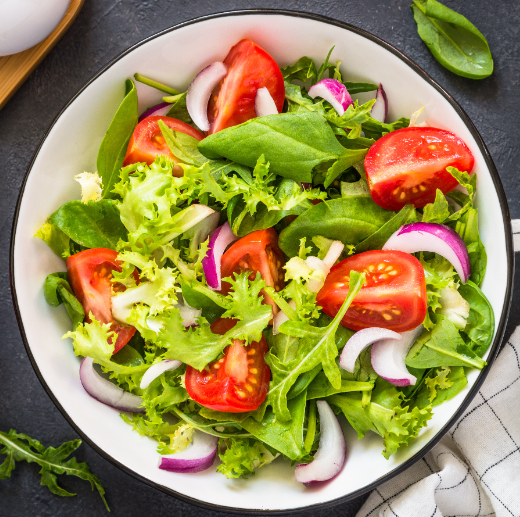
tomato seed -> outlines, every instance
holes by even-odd
[[[388,321],[392,319],[392,316],[391,315],[386,313],[382,313],[384,319]]]
[[[249,370],[252,374],[256,374],[258,373],[258,369],[256,368],[250,368],[250,370]]]

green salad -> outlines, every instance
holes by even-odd
[[[224,59],[199,72],[186,93],[137,74],[140,89],[153,88],[166,94],[162,102],[139,116],[136,84],[127,79],[125,95],[99,148],[96,173],[75,174],[82,187],[82,199],[67,202],[50,215],[37,234],[66,264],[66,271],[49,274],[44,283],[45,298],[51,306],[64,305],[73,323],[66,335],[81,358],[80,379],[89,395],[121,411],[121,417],[137,432],[156,441],[161,469],[187,473],[213,468],[230,478],[247,477],[279,456],[297,465],[295,479],[306,484],[331,479],[343,468],[347,446],[339,423],[344,417],[362,439],[367,432],[379,434],[385,459],[416,438],[439,404],[455,396],[466,386],[468,369],[485,367],[483,356],[493,340],[494,318],[490,303],[479,287],[486,271],[486,252],[479,236],[472,153],[458,135],[404,117],[387,123],[389,100],[382,85],[346,81],[330,53],[320,66],[307,56],[281,69],[265,50],[249,40],[241,40]],[[361,104],[350,96],[373,91],[377,98]]]

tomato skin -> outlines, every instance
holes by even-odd
[[[208,107],[208,118],[210,122],[210,128],[208,135],[229,127],[240,124],[256,117],[254,104],[257,90],[265,86],[271,95],[279,113],[282,110],[285,98],[285,88],[282,74],[277,64],[268,53],[249,39],[243,39],[231,48],[224,62],[228,69],[228,74],[216,87],[210,99]]]
[[[369,188],[374,201],[382,207],[391,210],[400,210],[406,203],[412,203],[417,207],[422,207],[435,200],[436,189],[440,189],[443,193],[447,193],[457,186],[459,182],[445,169],[450,166],[471,173],[474,165],[474,157],[465,143],[455,134],[445,130],[431,127],[410,127],[394,131],[382,137],[370,148],[365,158],[365,166]]]
[[[165,155],[172,159],[175,163],[183,163],[178,158],[174,156],[165,142],[158,124],[160,119],[172,130],[181,132],[193,137],[200,141],[204,138],[203,134],[191,126],[179,120],[170,117],[162,116],[149,116],[142,120],[136,127],[130,139],[123,164],[125,166],[135,163],[144,162],[151,165],[158,155]],[[181,167],[175,166],[173,170],[174,176],[182,176],[183,172]]]
[[[421,264],[414,256],[404,252],[392,250],[374,250],[351,256],[334,266],[327,277],[324,285],[317,295],[317,304],[323,307],[324,312],[334,318],[348,293],[350,270],[366,274],[366,283],[356,296],[341,322],[343,326],[356,330],[371,327],[379,327],[401,332],[412,330],[422,323],[426,315],[427,307],[427,297],[424,270]]]
[[[221,278],[232,277],[233,273],[250,270],[252,274],[250,278],[255,278],[257,272],[259,272],[267,285],[278,291],[284,288],[284,273],[282,267],[284,263],[284,256],[278,245],[278,236],[273,227],[265,230],[257,230],[238,240],[221,256]],[[263,290],[264,302],[272,306],[274,315],[279,311],[278,307]],[[222,294],[228,294],[231,286],[228,282],[222,282]]]
[[[85,313],[85,322],[91,322],[89,315],[92,313],[96,320],[104,324],[111,323],[111,330],[117,333],[117,338],[114,351],[116,353],[125,346],[135,333],[136,329],[131,326],[125,326],[113,319],[111,308],[111,280],[113,270],[121,271],[117,258],[118,254],[115,250],[103,248],[85,250],[67,258],[67,274],[70,284],[75,295],[83,306]],[[119,289],[124,291],[124,286],[120,285]],[[118,283],[113,289],[118,290]]]
[[[270,377],[270,370],[264,359],[268,349],[264,336],[261,341],[245,346],[238,340],[224,349],[224,356],[218,360],[210,364],[201,372],[187,365],[185,383],[189,396],[198,403],[206,407],[217,411],[238,413],[256,410],[264,400],[267,394]],[[236,324],[236,320],[220,318],[211,325],[211,330],[215,333],[223,335]]]

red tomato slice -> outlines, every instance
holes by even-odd
[[[450,191],[459,184],[446,169],[448,165],[470,173],[474,164],[474,158],[468,147],[457,135],[445,130],[429,127],[411,127],[394,131],[379,139],[369,150],[364,161],[368,183],[373,200],[382,207],[391,210],[398,210],[408,203],[412,203],[417,207],[422,207],[435,200],[436,189],[440,189],[444,194]]]
[[[113,319],[111,308],[111,286],[116,291],[124,291],[125,287],[118,283],[111,285],[112,270],[122,271],[117,260],[118,253],[114,250],[102,248],[86,250],[71,256],[67,260],[67,273],[73,292],[83,306],[85,313],[85,322],[91,322],[89,315],[91,311],[97,321],[106,324],[111,322],[111,330],[117,333],[117,338],[114,351],[115,354],[130,340],[136,331],[134,327],[121,324]]]
[[[204,406],[217,411],[238,413],[256,410],[264,400],[267,394],[270,377],[270,369],[263,358],[269,349],[263,336],[260,342],[254,342],[247,346],[242,345],[243,341],[235,340],[235,342],[224,349],[224,356],[218,360],[210,364],[200,372],[188,365],[185,377],[185,383],[188,393],[193,400]],[[215,333],[223,335],[236,324],[236,320],[220,318],[211,325],[211,330]]]
[[[278,236],[273,227],[265,230],[257,230],[235,242],[223,255],[221,259],[221,272],[222,278],[231,277],[235,272],[252,271],[251,279],[255,278],[259,271],[267,286],[275,287],[276,292],[284,288],[284,273],[282,267],[284,260],[284,256],[278,245]],[[278,311],[278,307],[263,290],[264,302],[272,306],[274,316]],[[222,293],[227,294],[232,286],[228,282],[222,282]]]
[[[170,117],[162,116],[150,116],[142,120],[136,127],[130,139],[124,161],[123,167],[134,163],[145,162],[150,166],[158,155],[165,155],[172,159],[175,163],[181,163],[183,162],[172,154],[163,137],[158,124],[160,119],[170,128],[174,131],[179,131],[195,138],[199,141],[205,138],[203,134],[191,126],[179,120]],[[173,170],[173,176],[183,176],[183,171],[181,167],[175,166]]]
[[[415,257],[407,253],[393,250],[377,250],[366,252],[347,258],[333,267],[327,277],[324,285],[317,295],[317,304],[323,307],[324,312],[334,318],[348,294],[350,270],[365,273],[366,283],[356,297],[342,320],[343,325],[354,330],[372,327],[380,327],[400,332],[411,330],[421,324],[426,316],[427,300],[425,277],[423,267]]]
[[[212,95],[208,107],[208,118],[211,125],[209,135],[229,127],[240,124],[256,117],[254,104],[257,90],[265,86],[271,95],[279,112],[282,110],[285,97],[285,90],[283,77],[279,67],[268,53],[249,39],[243,39],[230,50],[224,62],[228,69],[228,74],[217,86]]]

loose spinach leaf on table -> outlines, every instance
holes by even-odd
[[[67,202],[49,217],[49,221],[76,243],[87,248],[104,248],[117,249],[118,240],[127,240],[127,231],[121,221],[119,212],[112,200],[103,199],[95,202],[91,201],[86,204],[78,200]]]
[[[44,296],[48,304],[54,307],[64,304],[67,312],[72,321],[74,330],[78,325],[83,322],[85,316],[83,306],[74,295],[69,283],[66,272],[57,272],[47,276],[43,286]]]
[[[199,150],[208,157],[208,152],[213,156],[217,155],[251,167],[255,166],[259,157],[264,154],[272,172],[299,182],[312,182],[311,170],[317,165],[323,162],[336,161],[345,152],[345,148],[338,142],[332,130],[325,119],[316,112],[297,112],[295,113],[285,113],[252,119],[240,125],[228,128],[208,136],[199,143]]]
[[[16,466],[16,462],[25,461],[29,463],[37,463],[41,468],[41,485],[47,486],[52,493],[61,496],[75,496],[57,484],[57,475],[64,474],[75,476],[90,482],[92,489],[96,489],[100,495],[108,511],[110,511],[104,495],[105,492],[98,477],[92,474],[87,463],[78,463],[75,457],[67,459],[82,444],[81,440],[66,442],[56,449],[52,447],[47,448],[35,439],[11,429],[8,433],[0,432],[0,453],[8,456],[0,466],[0,479],[9,479]]]
[[[98,173],[102,180],[103,188],[103,198],[108,198],[113,197],[112,189],[114,185],[119,179],[119,172],[122,167],[129,140],[138,122],[138,111],[137,94],[135,85],[130,79],[125,82],[126,90],[125,97],[118,109],[103,139],[98,152],[97,161],[97,167]]]
[[[475,26],[463,16],[452,10],[435,0],[413,0],[412,8],[419,35],[426,44],[434,56],[444,67],[458,75],[474,79],[481,79],[493,74],[493,61],[489,46],[485,38]]]

